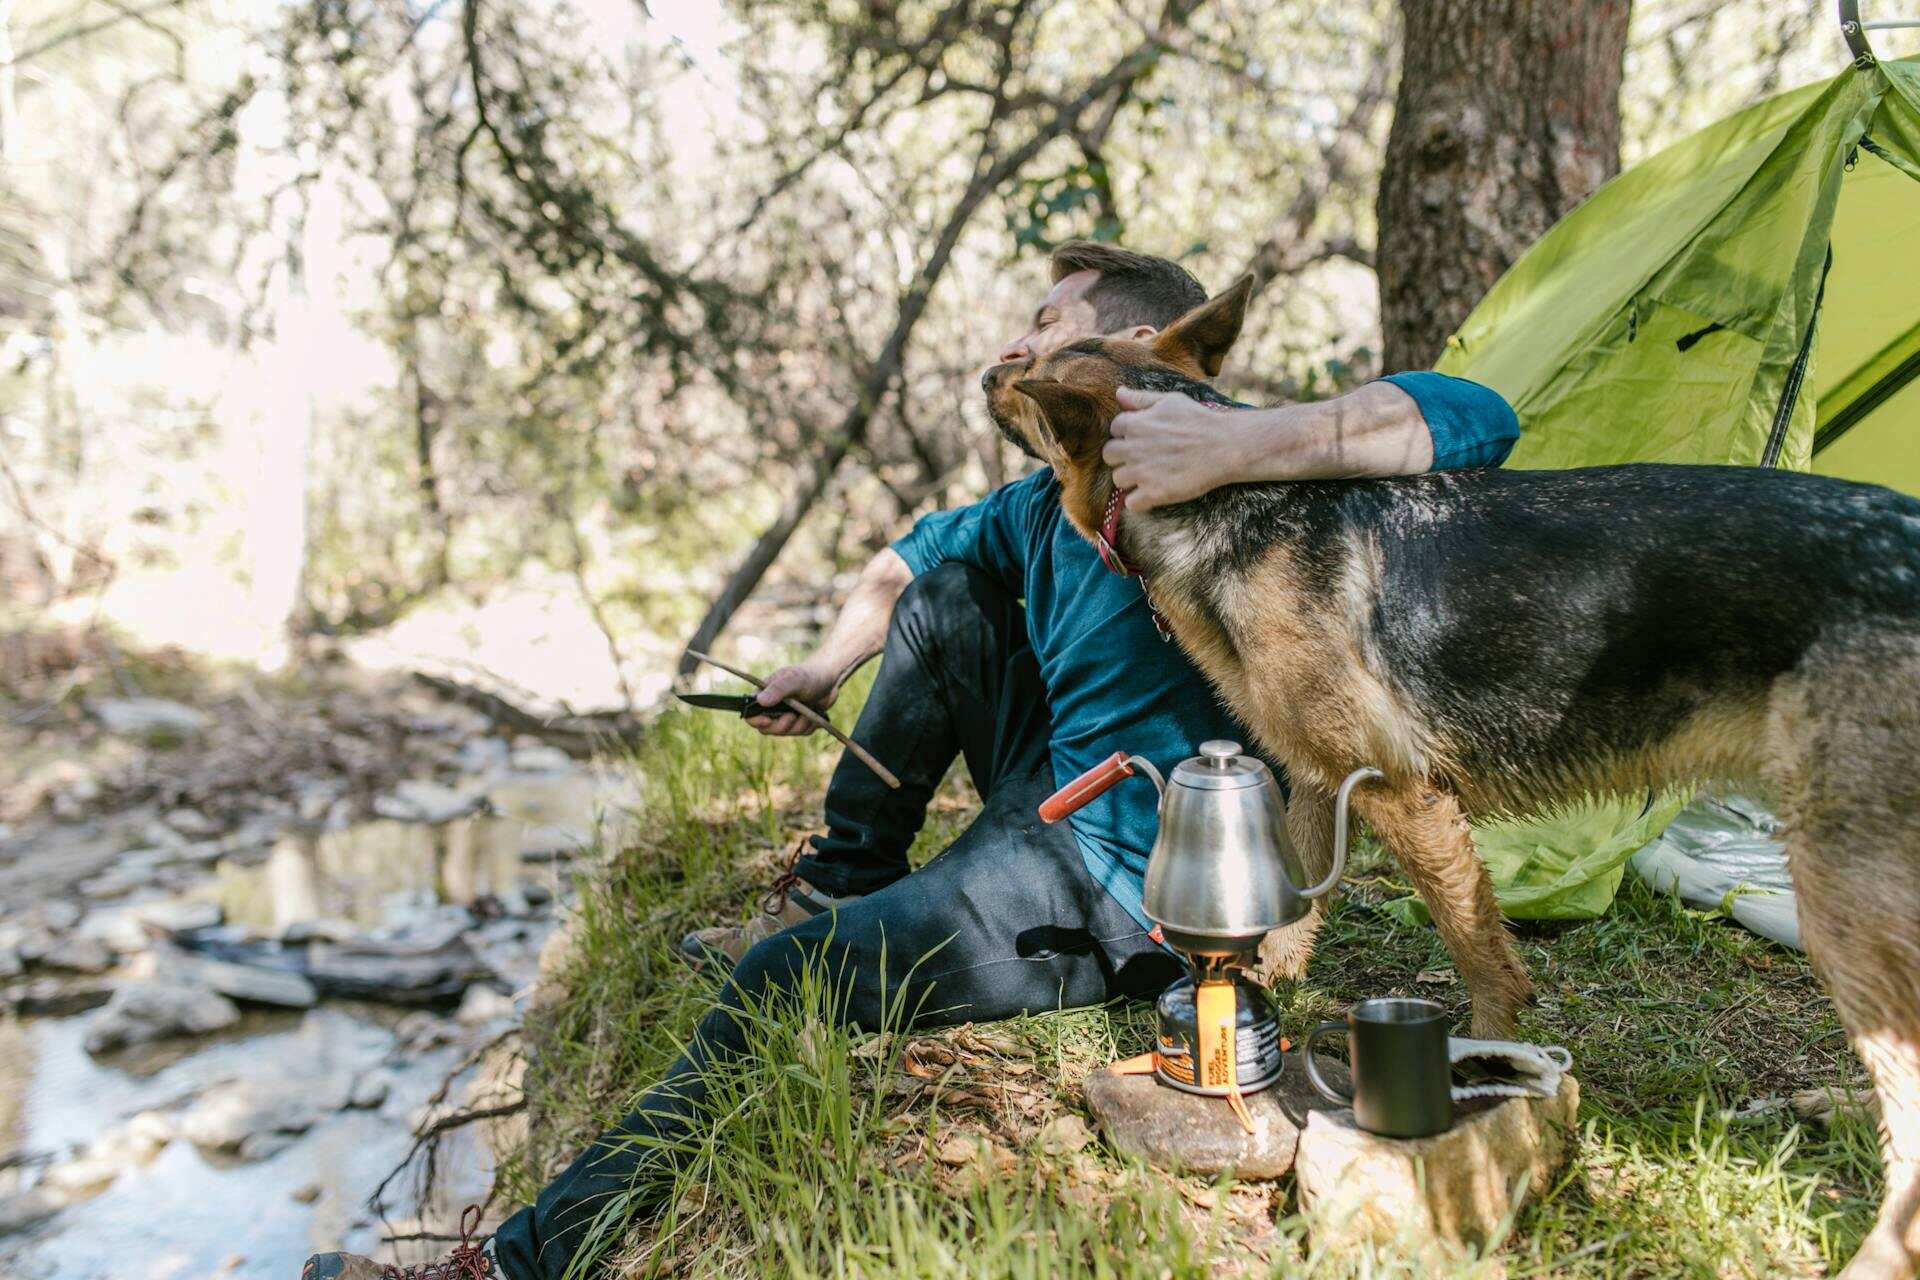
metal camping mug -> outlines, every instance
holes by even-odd
[[[1303,1051],[1307,1075],[1314,1088],[1330,1101],[1353,1108],[1357,1126],[1373,1134],[1398,1138],[1426,1137],[1446,1131],[1452,1123],[1451,1077],[1448,1034],[1443,1006],[1420,998],[1372,998],[1353,1004],[1345,1020],[1318,1024],[1306,1038]],[[1315,1044],[1323,1035],[1339,1032],[1348,1034],[1352,1095],[1343,1094],[1329,1085],[1318,1072],[1314,1057]]]

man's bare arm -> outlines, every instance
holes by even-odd
[[[1121,487],[1131,489],[1128,504],[1140,510],[1187,500],[1230,482],[1378,477],[1423,474],[1434,462],[1432,435],[1415,399],[1390,382],[1374,382],[1334,399],[1261,409],[1213,410],[1183,395],[1120,389],[1124,412],[1117,419],[1104,455]]]
[[[904,559],[890,547],[880,551],[863,570],[821,645],[806,660],[773,673],[758,696],[759,703],[775,708],[784,697],[794,697],[823,711],[830,706],[837,696],[836,682],[844,671],[883,649],[894,606],[914,575]],[[749,718],[748,723],[763,733],[778,736],[799,736],[818,731],[815,725],[790,710]]]

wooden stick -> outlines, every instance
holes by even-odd
[[[899,789],[902,784],[897,777],[866,750],[839,730],[821,713],[792,697],[782,699],[784,705],[825,730],[871,770],[891,789]],[[758,689],[765,689],[765,681],[743,670],[730,665],[705,653],[689,649],[686,655],[747,681]]]

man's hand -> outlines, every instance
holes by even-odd
[[[1130,509],[1143,510],[1190,500],[1236,479],[1246,479],[1247,443],[1233,417],[1262,411],[1209,408],[1183,394],[1147,391],[1122,387],[1117,394],[1124,411],[1115,418],[1102,456],[1114,472],[1114,484],[1129,491],[1127,499]]]
[[[760,732],[772,736],[804,736],[818,731],[818,725],[781,705],[782,699],[792,697],[824,713],[838,696],[835,684],[839,673],[811,660],[782,668],[773,673],[756,696],[756,702],[771,709],[763,715],[752,710],[748,714],[747,723]]]

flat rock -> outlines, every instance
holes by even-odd
[[[47,978],[38,978],[30,981],[12,983],[0,992],[0,1009],[22,1016],[68,1017],[94,1010],[108,1003],[114,990],[102,982]]]
[[[162,819],[172,830],[189,839],[204,839],[218,834],[222,828],[219,822],[198,810],[182,807],[169,811]]]
[[[1394,1250],[1436,1269],[1486,1245],[1529,1197],[1544,1193],[1569,1155],[1578,1103],[1578,1084],[1565,1075],[1554,1099],[1483,1100],[1464,1105],[1448,1132],[1426,1139],[1384,1139],[1356,1128],[1351,1110],[1323,1110],[1311,1115],[1300,1139],[1295,1169],[1302,1207],[1314,1215],[1310,1229],[1315,1249],[1335,1253],[1365,1247]]]
[[[477,983],[468,988],[455,1015],[455,1020],[464,1025],[482,1025],[490,1022],[516,1017],[517,1011],[513,997],[501,993],[482,983]]]
[[[209,719],[204,713],[175,701],[159,698],[138,697],[119,699],[93,699],[87,707],[109,732],[156,745],[165,745],[193,737],[207,726]]]
[[[168,948],[162,956],[162,973],[186,983],[208,988],[234,1000],[292,1008],[310,1008],[318,1001],[318,994],[312,981],[296,971],[223,961]]]
[[[45,967],[85,974],[99,974],[112,967],[115,962],[114,952],[100,939],[75,934],[55,942],[39,956],[39,963]]]
[[[1084,1087],[1087,1104],[1109,1145],[1157,1167],[1211,1176],[1230,1170],[1240,1179],[1274,1179],[1293,1169],[1300,1131],[1295,1118],[1331,1106],[1307,1084],[1298,1054],[1288,1055],[1280,1080],[1245,1099],[1255,1127],[1251,1135],[1244,1130],[1224,1099],[1189,1094],[1159,1083],[1152,1075],[1121,1075],[1104,1068],[1089,1076]],[[1331,1081],[1344,1084],[1344,1067],[1323,1057],[1318,1064]]]
[[[57,1213],[63,1206],[63,1201],[46,1190],[36,1188],[10,1195],[0,1195],[0,1238],[24,1231]]]
[[[152,929],[173,933],[214,927],[223,922],[223,910],[217,903],[165,899],[126,906],[98,909],[85,918],[76,930],[76,936],[96,939],[124,956],[146,950],[153,942]]]
[[[446,823],[481,812],[488,806],[484,791],[455,789],[424,779],[411,779],[398,784],[391,793],[375,798],[372,808],[376,814],[399,821],[434,824]]]
[[[155,980],[129,983],[120,987],[88,1024],[84,1042],[89,1053],[98,1053],[177,1035],[201,1034],[231,1026],[240,1016],[233,1002],[213,991],[177,981]]]
[[[565,751],[549,744],[535,742],[516,746],[510,754],[510,766],[514,771],[522,773],[561,773],[570,772],[574,766],[572,758]]]
[[[58,933],[71,928],[78,923],[84,913],[78,905],[64,899],[48,899],[29,909],[20,919],[30,927]]]
[[[353,1081],[342,1073],[318,1078],[282,1080],[245,1080],[206,1093],[179,1119],[179,1133],[200,1148],[238,1153],[248,1159],[264,1158],[314,1126],[325,1115],[348,1106],[353,1094]]]

